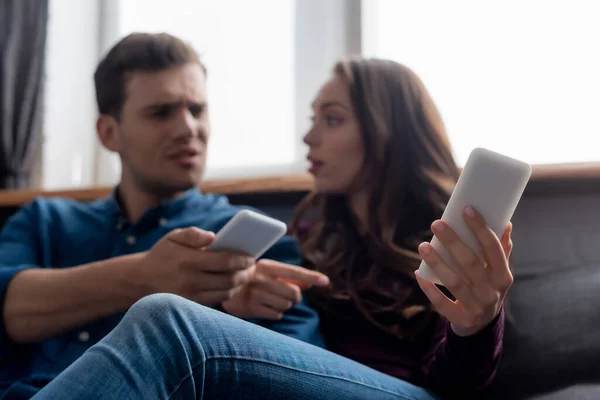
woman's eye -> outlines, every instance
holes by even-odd
[[[342,123],[342,119],[340,118],[329,116],[325,118],[325,119],[328,126],[336,126]]]
[[[338,117],[330,116],[326,116],[320,117],[310,116],[309,119],[313,125],[320,124],[324,124],[327,126],[335,126],[340,125],[343,121],[343,119]]]

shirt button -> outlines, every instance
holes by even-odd
[[[126,242],[130,245],[134,245],[136,243],[136,239],[135,236],[130,235],[126,237]]]
[[[120,231],[121,230],[124,228],[126,221],[123,217],[118,217],[117,220],[116,229]]]
[[[165,218],[160,218],[159,221],[159,225],[162,226],[167,225],[165,224],[169,221]]]
[[[89,341],[90,337],[90,335],[87,331],[83,331],[79,333],[78,337],[79,341],[84,343]]]

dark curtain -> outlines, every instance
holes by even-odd
[[[48,13],[48,0],[0,0],[0,162],[0,189],[17,189],[27,187],[32,153],[39,140],[42,124],[43,91]]]

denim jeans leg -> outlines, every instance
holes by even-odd
[[[36,395],[34,399],[320,399],[393,399],[432,400],[438,398],[426,390],[379,372],[333,353],[173,295],[155,294],[138,301],[127,313],[119,325],[106,337],[90,349],[79,359]]]

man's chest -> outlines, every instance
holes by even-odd
[[[194,226],[202,229],[217,232],[224,223],[224,218],[213,218],[209,215],[189,213],[168,218],[163,216],[143,219],[133,225],[121,217],[110,220],[99,220],[92,223],[72,222],[63,224],[52,232],[41,232],[40,237],[42,245],[42,265],[48,267],[70,267],[130,254],[147,251],[166,234],[172,230]]]

